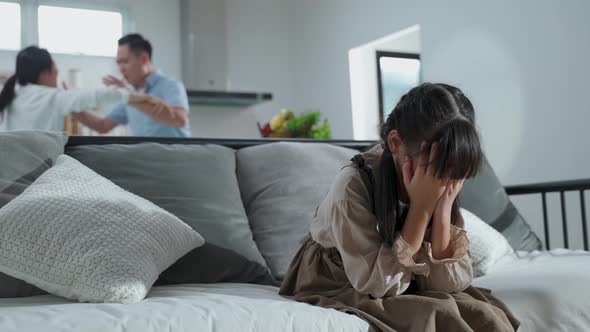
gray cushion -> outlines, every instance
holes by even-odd
[[[5,205],[21,193],[41,175],[54,164],[57,157],[63,153],[65,144],[68,138],[67,134],[59,132],[27,131],[10,131],[8,132],[0,132],[0,155],[2,159],[0,170],[0,208]],[[42,294],[46,292],[19,279],[0,273],[0,298],[11,297],[21,297]]]
[[[56,132],[30,131],[11,131],[7,132],[0,132],[0,154],[2,157],[2,167],[0,167],[0,208],[16,197],[38,177],[46,170],[52,166],[58,156],[63,154],[65,144],[68,138],[67,134]]]
[[[516,250],[524,250],[528,251],[541,249],[542,243],[511,202],[507,194],[485,157],[480,172],[477,176],[466,181],[460,194],[461,206],[470,211],[489,224],[504,235],[512,247]]]
[[[252,235],[241,199],[235,172],[236,166],[234,150],[216,145],[167,145],[152,143],[143,143],[135,145],[92,145],[69,148],[67,153],[103,176],[109,179],[121,187],[150,201],[177,216],[204,237],[207,242],[232,250],[266,267],[266,264],[253,240]]]
[[[204,245],[193,250],[181,258],[161,274],[155,285],[164,285],[194,283],[246,283],[279,286],[280,284],[272,276],[267,267],[255,262],[250,261],[233,251],[216,246],[210,243],[205,243]]]
[[[338,172],[359,151],[318,143],[290,143],[282,142],[240,149],[237,153],[237,173],[243,200],[255,240],[275,277],[283,278],[292,259],[302,243],[302,239],[309,233],[309,227],[317,207],[328,191],[332,181]]]
[[[12,200],[19,195],[39,177],[46,171],[49,169],[54,162],[54,159],[49,158],[43,161],[39,161],[39,164],[37,168],[15,180],[10,180],[4,183],[8,185],[0,191],[0,208],[8,203]]]

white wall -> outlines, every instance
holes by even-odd
[[[227,89],[233,91],[271,92],[274,100],[252,107],[259,122],[263,123],[267,121],[282,108],[292,108],[297,106],[294,101],[295,89],[292,65],[294,53],[293,46],[292,22],[297,19],[292,15],[291,7],[295,2],[287,0],[226,0],[227,12]],[[297,107],[294,111],[303,111]]]
[[[226,0],[181,0],[181,19],[183,78],[187,88],[202,90],[225,90],[227,86],[227,65]]]
[[[127,12],[129,19],[128,26],[129,32],[139,32],[152,42],[154,49],[154,62],[162,71],[175,78],[181,78],[180,21],[180,13],[179,0],[160,1],[156,0],[78,0],[65,2],[66,5],[74,6],[75,4],[91,8],[119,8]],[[101,78],[106,74],[119,74],[114,62],[114,58],[106,57],[81,56],[54,54],[54,58],[60,71],[59,80],[67,80],[67,73],[70,68],[82,68],[82,80],[85,87],[101,86]],[[16,52],[8,51],[0,51],[0,73],[8,72],[10,73],[14,71]],[[118,42],[114,39],[113,43]]]
[[[584,128],[587,124],[590,100],[585,97],[586,83],[590,67],[584,64],[590,56],[590,44],[581,41],[590,40],[590,24],[585,15],[590,9],[590,3],[581,0],[564,3],[552,1],[513,1],[477,2],[462,0],[441,2],[431,1],[428,5],[389,0],[361,2],[350,0],[302,0],[297,2],[293,15],[298,18],[294,23],[296,62],[293,68],[297,103],[317,106],[328,114],[337,138],[351,138],[352,131],[347,55],[348,50],[367,41],[373,40],[414,24],[420,24],[421,34],[423,76],[426,81],[443,81],[458,85],[471,97],[477,108],[478,119],[488,156],[504,183],[513,183],[587,177],[590,166],[590,158],[577,151],[584,151],[585,139]]]
[[[460,86],[474,102],[487,156],[504,184],[510,184],[590,177],[590,158],[586,152],[590,102],[587,98],[590,50],[590,23],[586,15],[590,10],[590,2],[582,0],[562,2],[543,0],[477,2],[466,0],[415,2],[388,0],[355,1],[351,0],[299,0],[292,14],[297,17],[293,27],[297,62],[293,68],[297,103],[317,106],[328,115],[336,138],[350,138],[352,134],[350,89],[348,81],[347,51],[356,46],[415,24],[421,27],[421,53],[423,77],[426,81],[443,81]],[[539,198],[516,198],[518,206],[541,234]],[[568,215],[571,234],[579,233],[579,214],[576,201],[568,203]],[[559,231],[558,206],[554,200],[552,214],[554,231]]]
[[[241,1],[232,0],[228,13],[228,78],[240,89],[268,89],[275,94],[275,100],[258,110],[258,118],[267,118],[282,105],[288,104],[297,110],[317,107],[329,118],[334,138],[353,138],[352,124],[348,50],[416,24],[420,24],[422,72],[425,81],[442,81],[457,85],[468,95],[476,106],[477,118],[488,158],[504,184],[525,183],[590,177],[590,159],[585,149],[587,142],[586,128],[590,122],[587,79],[590,75],[590,42],[590,22],[587,18],[590,2],[583,0],[560,2],[551,0],[495,1],[486,2],[465,0],[414,2],[395,0],[300,0],[291,2],[264,0]],[[517,204],[533,222],[535,230],[541,231],[538,198],[517,198]],[[579,230],[577,210],[577,203],[569,203],[568,212],[572,234]]]
[[[319,108],[328,119],[332,128],[334,138],[352,138],[352,125],[348,54],[350,49],[420,22],[408,19],[406,4],[392,12],[397,16],[385,22],[380,22],[380,17],[384,16],[385,12],[391,13],[391,1],[371,1],[367,2],[349,1],[315,1],[303,0],[298,2],[291,14],[298,19],[293,24],[295,58],[293,72],[295,79],[296,102],[299,107]]]
[[[180,26],[180,7],[179,0],[119,0],[128,3],[130,16],[135,23],[131,27],[131,32],[139,32],[152,43],[154,50],[154,61],[156,66],[166,74],[182,81],[181,41]],[[92,0],[95,1],[103,1],[101,0]]]
[[[254,110],[228,106],[230,107],[198,105],[191,105],[189,117],[192,137],[207,138],[256,139],[260,138],[260,132],[256,123],[257,119]]]

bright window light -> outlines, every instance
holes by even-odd
[[[412,88],[416,86],[420,83],[420,60],[416,59],[385,56],[379,58],[379,67],[381,78],[381,84],[382,102],[384,118],[391,112],[402,96]]]
[[[21,21],[20,4],[5,2],[0,2],[0,49],[17,50],[21,48]]]
[[[39,44],[51,52],[73,54],[104,56],[116,56],[117,41],[122,35],[122,15],[118,12],[50,6],[39,6],[38,13]]]

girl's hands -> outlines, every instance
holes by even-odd
[[[458,180],[440,179],[435,176],[435,163],[438,152],[439,144],[435,142],[432,146],[429,154],[425,154],[425,144],[422,143],[419,160],[415,171],[412,175],[412,162],[408,156],[403,164],[403,179],[410,202],[410,209],[404,226],[402,230],[402,238],[414,248],[420,248],[431,217],[433,221],[431,235],[432,253],[434,258],[439,259],[451,257],[452,251],[450,244],[450,235],[451,213],[453,204],[464,183],[464,179]],[[415,250],[414,257],[418,254],[419,250]]]
[[[459,180],[449,180],[445,190],[439,199],[436,205],[434,213],[435,220],[439,220],[442,222],[450,222],[451,218],[451,212],[452,206],[462,187],[464,183],[464,179]]]
[[[410,207],[425,213],[431,217],[439,200],[446,191],[447,179],[439,179],[435,176],[434,161],[436,160],[439,144],[436,142],[432,144],[429,156],[425,153],[426,144],[422,142],[419,160],[414,174],[412,174],[412,160],[407,156],[403,164],[403,179],[410,202]],[[449,198],[452,194],[456,195],[454,190],[449,193]]]
[[[453,250],[450,244],[451,238],[451,227],[452,219],[451,212],[453,204],[464,183],[464,179],[459,180],[449,180],[444,192],[441,196],[435,208],[432,224],[431,235],[432,254],[433,258],[438,259],[450,258],[453,254]]]

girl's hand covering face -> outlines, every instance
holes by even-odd
[[[448,179],[440,179],[435,176],[435,169],[434,162],[437,157],[439,144],[436,142],[432,144],[429,155],[425,153],[426,149],[426,142],[421,143],[420,156],[414,173],[412,175],[413,161],[407,155],[403,164],[403,181],[409,196],[410,204],[413,208],[418,208],[432,215],[439,200],[447,190]],[[453,202],[457,192],[456,187],[448,194],[453,196]]]
[[[435,208],[434,214],[440,217],[435,219],[446,221],[450,221],[450,218],[452,206],[462,187],[465,179],[459,180],[449,180],[447,183],[446,189],[441,196]]]

